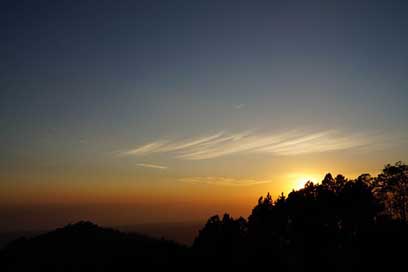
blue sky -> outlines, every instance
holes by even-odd
[[[44,188],[57,180],[64,190],[72,185],[98,179],[98,187],[118,182],[125,176],[141,186],[155,184],[154,191],[165,183],[180,184],[178,180],[200,180],[207,184],[256,184],[274,180],[290,182],[286,175],[308,173],[313,177],[331,169],[352,175],[368,171],[378,172],[384,164],[406,159],[408,131],[407,84],[408,59],[407,4],[402,1],[298,1],[10,1],[4,1],[0,10],[0,79],[1,149],[0,168],[3,179],[14,186],[16,196],[30,184],[43,184]],[[161,144],[149,152],[134,152],[153,143]],[[286,186],[280,185],[271,190],[288,190]],[[195,142],[206,137],[214,137],[207,141]],[[280,138],[279,144],[270,140]],[[259,194],[266,186],[253,193]]]

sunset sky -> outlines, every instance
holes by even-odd
[[[2,1],[0,8],[0,215],[0,229],[52,227],[81,219],[91,219],[103,224],[122,225],[137,223],[204,220],[215,213],[231,212],[233,216],[247,216],[259,197],[269,192],[274,196],[299,188],[309,179],[319,182],[327,172],[353,178],[362,173],[377,174],[385,164],[408,160],[408,49],[408,5],[405,1],[137,1]]]

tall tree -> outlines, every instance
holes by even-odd
[[[380,195],[381,199],[388,211],[392,216],[401,220],[405,222],[407,221],[408,199],[408,166],[400,161],[393,165],[387,164],[384,168],[381,174],[380,173],[376,179],[375,184],[377,194]]]

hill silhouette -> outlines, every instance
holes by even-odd
[[[71,224],[51,232],[29,239],[22,238],[10,243],[2,253],[0,259],[1,271],[41,271],[90,271],[117,271],[123,269],[158,266],[165,264],[169,265],[179,261],[186,253],[186,247],[176,244],[175,242],[150,238],[144,235],[123,233],[113,229],[100,227],[90,222],[81,221],[75,224]]]
[[[303,188],[273,200],[269,193],[264,197],[260,197],[248,219],[242,218],[234,219],[228,214],[212,216],[199,232],[191,247],[182,246],[174,242],[151,238],[143,235],[126,233],[111,229],[100,227],[90,222],[81,222],[29,239],[21,238],[8,245],[0,254],[1,271],[25,271],[29,270],[50,271],[117,271],[156,267],[164,265],[178,269],[185,268],[195,270],[206,267],[213,269],[223,267],[245,267],[250,269],[260,266],[280,271],[387,271],[406,267],[406,248],[408,241],[407,211],[408,207],[408,166],[399,161],[393,165],[386,165],[377,178],[364,173],[352,181],[341,175],[333,176],[328,173],[320,183],[307,182]]]

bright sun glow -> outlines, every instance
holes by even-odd
[[[308,181],[312,181],[314,183],[319,183],[322,178],[319,174],[297,173],[293,173],[288,175],[288,183],[290,188],[288,189],[293,190],[291,189],[297,190],[302,189],[304,186]]]

